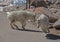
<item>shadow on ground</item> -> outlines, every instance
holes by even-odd
[[[22,31],[33,32],[42,32],[42,33],[44,32],[36,30],[24,29],[26,30],[20,29],[14,29],[17,30]]]
[[[56,40],[60,39],[60,36],[52,34],[48,34],[46,35],[47,39]]]

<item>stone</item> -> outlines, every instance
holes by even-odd
[[[58,20],[53,24],[53,28],[60,29],[60,19]]]

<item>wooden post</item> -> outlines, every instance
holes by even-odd
[[[32,0],[29,0],[29,10],[30,8],[30,1]]]
[[[26,1],[26,10],[27,8],[27,0]]]

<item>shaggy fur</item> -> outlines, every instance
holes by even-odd
[[[22,28],[25,29],[26,24],[26,20],[27,22],[29,20],[34,22],[35,20],[35,13],[24,10],[21,10],[19,11],[7,12],[7,16],[9,20],[10,24],[13,30],[15,28],[13,26],[17,27],[17,29],[19,29],[17,25],[16,26],[15,22],[20,22],[22,24]]]
[[[38,17],[37,22],[38,29],[40,26],[44,33],[45,31],[45,33],[49,32],[49,20],[47,16],[43,14],[42,14]]]

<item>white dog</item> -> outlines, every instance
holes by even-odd
[[[48,33],[49,31],[49,20],[47,16],[43,14],[41,14],[38,18],[36,22],[37,22],[38,29],[40,26],[41,28],[43,31],[43,32]]]
[[[21,10],[19,11],[7,12],[7,16],[9,20],[10,24],[13,30],[15,28],[13,26],[17,27],[17,29],[19,29],[17,25],[14,23],[18,21],[19,22],[22,24],[22,28],[25,29],[26,23],[26,21],[30,20],[34,22],[35,20],[35,13],[24,10]]]

